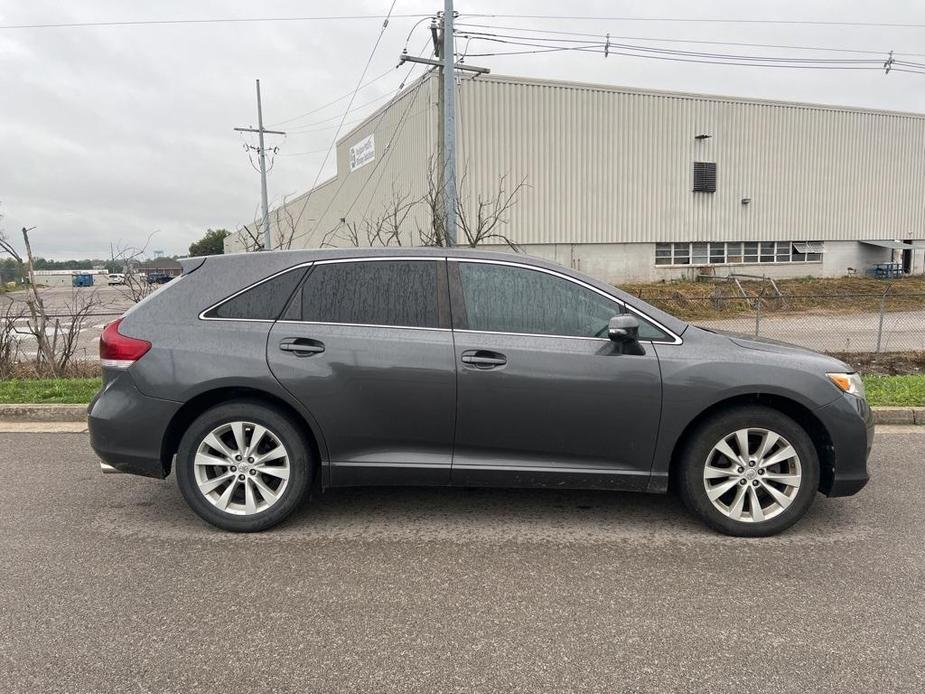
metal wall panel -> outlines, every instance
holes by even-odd
[[[500,231],[522,244],[737,240],[838,240],[925,238],[925,116],[821,106],[635,90],[613,87],[483,75],[459,81],[458,118],[460,196],[472,216],[479,202],[522,181],[526,184]],[[395,195],[423,196],[430,164],[437,151],[437,80],[427,76],[348,134],[337,145],[338,175],[310,195],[288,203],[299,221],[294,248],[352,244],[341,217],[357,223],[382,215]],[[349,173],[348,148],[372,132],[376,135],[377,161]],[[717,192],[712,194],[692,192],[693,161],[717,162]],[[427,223],[423,205],[406,222],[405,243],[415,243],[416,227]],[[288,227],[287,216],[275,211],[273,217]]]
[[[925,226],[925,116],[656,92],[498,77],[480,77],[460,84],[461,159],[471,202],[475,191],[492,192],[503,175],[528,184],[509,217],[508,232],[521,243],[591,243],[717,240],[923,238]],[[698,160],[718,163],[718,186],[715,194],[692,192],[692,164]],[[712,136],[698,141],[697,134]]]

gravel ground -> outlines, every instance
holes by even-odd
[[[673,498],[609,493],[508,490],[361,489],[328,491],[275,531],[249,536],[225,534],[203,524],[184,506],[174,482],[100,474],[84,433],[0,433],[0,667],[2,692],[667,692],[671,691],[828,692],[863,691],[920,692],[925,690],[925,542],[923,434],[913,428],[880,434],[872,459],[873,482],[856,498],[818,499],[807,518],[786,535],[754,541],[715,536],[686,515]]]

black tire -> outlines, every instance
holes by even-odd
[[[193,511],[206,521],[222,529],[234,532],[255,532],[267,529],[280,523],[298,507],[311,483],[314,465],[310,449],[297,423],[270,405],[256,400],[237,400],[214,407],[201,415],[188,427],[180,442],[175,465],[178,485],[184,498]],[[276,500],[266,508],[250,515],[238,515],[223,510],[208,500],[200,490],[194,471],[197,452],[206,437],[218,427],[236,421],[252,423],[266,428],[285,448],[288,454],[289,476],[285,487]]]
[[[815,497],[819,483],[819,464],[815,446],[806,431],[795,421],[777,410],[759,406],[747,406],[725,411],[706,421],[689,438],[680,459],[675,480],[677,489],[686,507],[712,528],[727,535],[746,537],[764,537],[782,532],[798,521],[807,512]],[[789,505],[772,518],[758,521],[733,519],[714,506],[707,493],[704,476],[714,446],[739,429],[760,428],[776,433],[788,441],[798,456],[802,476],[795,495]],[[737,487],[732,487],[729,495],[735,495]],[[721,456],[713,460],[724,460]]]

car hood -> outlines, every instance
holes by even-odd
[[[781,355],[791,355],[796,358],[805,357],[817,360],[823,360],[831,363],[828,370],[850,372],[855,370],[844,362],[831,356],[820,353],[804,347],[769,338],[707,328],[699,328],[727,338],[734,344],[741,348]]]

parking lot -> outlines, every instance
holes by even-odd
[[[65,325],[70,315],[81,300],[86,301],[92,296],[97,303],[81,328],[76,357],[80,359],[98,359],[98,338],[106,324],[114,320],[132,305],[124,287],[95,286],[82,288],[45,288],[41,290],[41,296],[51,320],[57,318]],[[27,358],[34,357],[36,352],[36,340],[27,328],[26,292],[21,291],[0,294],[0,314],[5,313],[11,301],[22,309],[23,317],[16,321],[13,335],[18,339],[21,355]]]
[[[276,530],[258,535],[228,535],[203,524],[184,505],[174,482],[101,475],[84,433],[0,433],[0,558],[0,666],[3,692],[237,692],[546,691],[605,692],[730,691],[774,692],[844,691],[913,692],[925,690],[925,542],[925,463],[921,458],[925,434],[914,428],[884,427],[873,450],[871,484],[856,498],[818,499],[806,520],[782,536],[751,541],[716,536],[687,515],[671,497],[570,491],[379,489],[338,490],[324,494]]]

